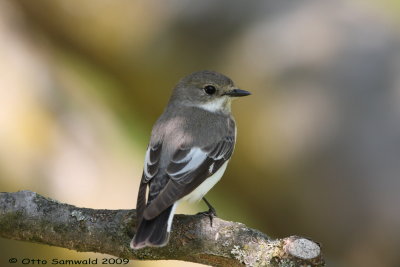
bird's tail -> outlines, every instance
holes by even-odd
[[[165,246],[168,242],[169,236],[174,210],[173,205],[165,210],[156,217],[150,220],[142,219],[137,229],[137,231],[130,244],[132,249],[138,249],[143,248],[149,246],[154,247],[158,247]]]

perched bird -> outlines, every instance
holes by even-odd
[[[138,224],[135,235],[130,244],[132,249],[140,249],[148,246],[157,247],[165,246],[168,242],[173,218],[177,204],[180,200],[195,201],[204,199],[209,208],[210,215],[216,212],[203,196],[221,179],[233,152],[236,139],[236,128],[235,121],[231,114],[231,102],[235,97],[248,96],[250,92],[236,88],[231,79],[219,73],[211,71],[200,71],[191,74],[181,79],[174,89],[172,95],[166,108],[153,127],[150,141],[146,153],[143,173],[139,189],[137,201],[137,220]]]

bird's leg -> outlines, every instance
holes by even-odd
[[[204,197],[202,198],[204,202],[205,202],[209,209],[208,210],[208,211],[197,213],[200,214],[207,215],[210,219],[210,224],[212,228],[213,217],[217,217],[216,211],[214,207],[209,203],[205,197]]]
[[[202,199],[206,204],[209,209],[207,212],[211,214],[215,217],[217,216],[215,208],[209,203],[209,202],[204,196]]]

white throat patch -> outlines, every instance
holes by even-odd
[[[225,97],[221,97],[207,103],[198,105],[198,107],[211,112],[222,111],[226,111],[230,112],[231,108],[230,104],[230,100]]]

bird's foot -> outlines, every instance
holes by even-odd
[[[213,224],[213,219],[218,216],[217,215],[216,212],[214,208],[211,208],[207,211],[197,213],[197,215],[201,215],[208,216],[210,220],[210,225],[212,228]]]
[[[204,215],[209,217],[210,221],[211,228],[213,225],[213,219],[218,216],[217,215],[215,208],[203,197],[204,202],[205,202],[209,209],[207,210],[209,211],[200,212],[196,215]]]

